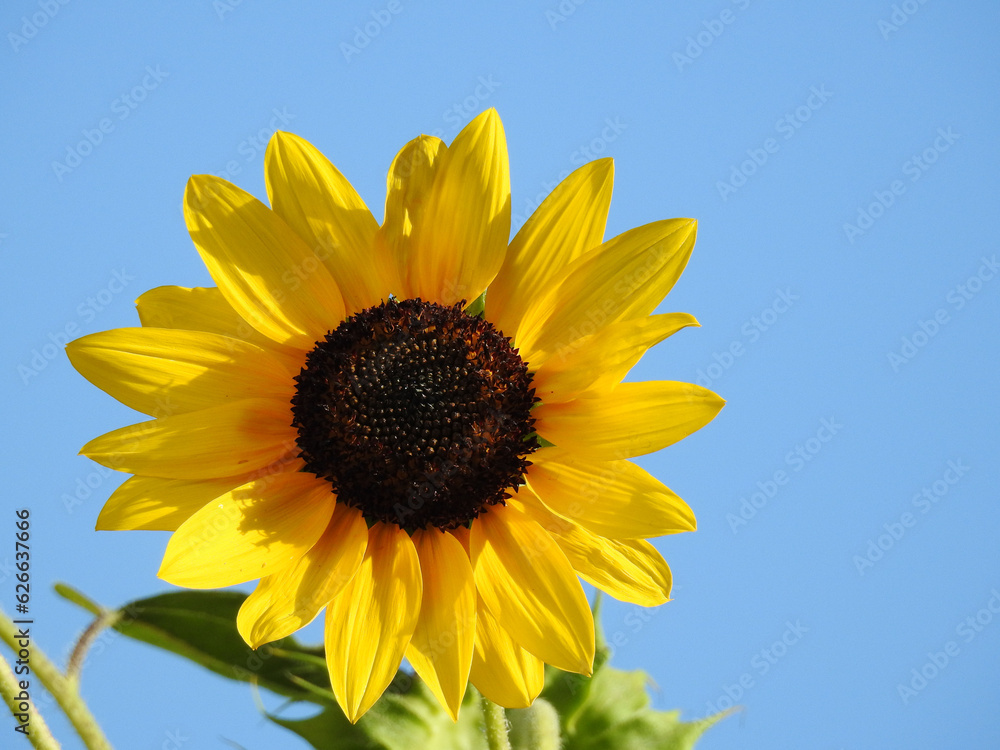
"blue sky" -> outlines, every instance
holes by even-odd
[[[66,580],[108,606],[164,591],[155,575],[167,533],[92,531],[101,504],[121,480],[76,453],[91,437],[142,418],[89,385],[72,370],[61,349],[68,337],[137,323],[133,300],[151,286],[210,284],[185,229],[179,207],[189,174],[218,173],[263,198],[263,146],[275,128],[296,132],[328,154],[380,218],[388,164],[400,145],[421,132],[449,139],[484,107],[499,110],[508,138],[515,223],[523,219],[560,177],[591,157],[615,157],[615,191],[606,236],[661,218],[690,215],[701,222],[693,260],[660,311],[690,311],[704,327],[683,331],[648,354],[629,377],[706,382],[729,402],[718,419],[696,435],[641,462],[689,502],[699,518],[699,532],[657,540],[674,573],[674,601],[651,612],[608,601],[603,616],[619,668],[646,668],[655,679],[654,704],[695,718],[734,702],[745,708],[704,737],[704,750],[988,747],[1000,744],[995,714],[1000,646],[997,362],[1000,272],[995,221],[1000,184],[998,5],[987,2],[770,3],[759,0],[644,5],[573,0],[511,3],[303,2],[90,3],[13,0],[0,9],[0,133],[3,139],[0,227],[4,320],[0,389],[6,430],[4,508],[31,508],[36,642],[60,659],[87,619],[51,592],[51,583]],[[109,637],[85,665],[83,691],[117,748],[158,748],[179,732],[187,747],[301,747],[296,737],[260,721],[249,690],[124,638]],[[11,609],[14,580],[0,572],[0,603]],[[69,727],[49,711],[56,733],[72,748]],[[0,542],[0,562],[11,556],[12,543]],[[13,537],[12,511],[0,532]]]

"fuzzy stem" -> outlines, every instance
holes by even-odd
[[[105,611],[94,620],[84,631],[75,645],[69,659],[65,673],[66,678],[75,683],[79,683],[79,677],[88,649],[103,630],[115,624],[119,617],[119,612]]]
[[[482,700],[482,707],[485,724],[486,737],[489,750],[511,750],[508,734],[508,726],[504,708],[490,701],[484,696]]]
[[[32,643],[31,650],[31,668],[33,673],[54,698],[67,717],[88,750],[113,750],[89,709],[81,698],[75,681],[64,676],[42,651]],[[16,641],[16,629],[14,624],[5,612],[0,612],[0,639],[16,652],[19,647]]]
[[[29,724],[25,733],[35,750],[59,750],[60,746],[51,733],[46,723],[32,701],[28,700]],[[10,710],[12,714],[21,713],[16,706],[20,701],[16,698],[20,693],[20,687],[14,674],[6,660],[0,655],[0,695]]]

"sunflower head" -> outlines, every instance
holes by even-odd
[[[501,502],[521,484],[529,463],[525,458],[539,447],[530,410],[535,400],[529,371],[508,340],[489,321],[464,314],[464,301],[450,307],[409,299],[382,303],[347,318],[308,354],[292,400],[292,413],[305,470],[329,481],[338,501],[360,510],[367,520],[399,524],[409,532],[432,526],[445,531],[470,524],[482,511]]]
[[[510,241],[510,193],[505,138],[499,118],[492,109],[473,120],[449,145],[427,135],[404,145],[390,168],[384,220],[380,225],[344,176],[307,141],[286,133],[275,133],[264,158],[269,207],[221,178],[191,177],[184,200],[187,228],[217,286],[206,288],[159,287],[136,301],[142,326],[92,334],[69,344],[68,355],[79,372],[118,400],[154,418],[95,438],[81,452],[107,466],[133,475],[107,500],[97,528],[171,530],[159,576],[181,587],[214,588],[260,579],[238,615],[239,630],[253,648],[293,633],[326,609],[325,644],[332,689],[351,722],[363,715],[388,686],[405,656],[455,720],[468,682],[503,707],[527,707],[543,687],[543,664],[588,675],[594,659],[594,624],[580,579],[622,600],[653,607],[669,600],[671,571],[647,538],[694,529],[694,515],[678,496],[630,460],[678,441],[710,421],[724,402],[698,385],[667,381],[621,382],[647,349],[697,320],[683,313],[652,314],[682,272],[693,246],[696,224],[687,218],[658,221],[603,240],[613,176],[610,159],[588,163],[565,178]]]

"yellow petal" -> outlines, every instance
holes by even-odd
[[[185,479],[212,479],[249,473],[275,464],[296,448],[296,432],[291,426],[290,406],[280,401],[267,399],[248,399],[238,402],[144,422],[107,433],[87,443],[80,452],[102,465],[120,471],[157,477]]]
[[[185,198],[185,216],[190,234],[207,268],[224,296],[242,318],[261,333],[277,342],[307,349],[342,321],[345,309],[341,292],[326,268],[309,247],[283,220],[254,197],[222,179],[209,175],[196,175],[189,180]]]
[[[544,402],[551,403],[572,400],[585,391],[599,392],[611,389],[622,380],[648,349],[684,327],[700,325],[693,316],[683,313],[671,313],[621,321],[602,328],[598,333],[579,340],[574,346],[561,351],[543,362],[533,379],[536,395]]]
[[[502,264],[510,233],[510,192],[508,158],[504,131],[499,117],[494,110],[488,110],[477,117],[458,134],[449,148],[442,154],[433,185],[419,216],[415,217],[410,237],[409,288],[425,301],[451,305],[463,299],[471,303],[483,292],[496,275]]]
[[[530,303],[545,292],[552,281],[570,263],[602,242],[611,199],[613,179],[613,162],[609,157],[584,164],[559,184],[526,221],[510,244],[502,267],[489,289],[486,301],[486,317],[508,336],[515,337],[521,318]]]
[[[139,476],[133,476],[124,482],[111,496],[101,511],[96,524],[96,530],[174,530],[201,508],[216,498],[245,483],[245,479],[241,477],[217,480],[196,481]]]
[[[597,534],[616,539],[643,538],[696,529],[695,516],[689,506],[661,482],[637,465],[627,460],[607,461],[582,461],[562,451],[549,451],[547,460],[535,460],[528,473],[528,483],[547,508]]]
[[[343,504],[337,504],[327,528],[317,542],[304,554],[289,566],[263,578],[241,607],[237,620],[238,630],[252,649],[290,635],[306,625],[350,582],[360,566],[368,541],[368,528],[360,512]]]
[[[241,318],[216,287],[196,287],[162,286],[147,291],[136,300],[137,311],[143,327],[176,329],[214,333],[248,342],[264,349],[283,363],[292,374],[298,374],[304,364],[305,356],[304,351],[281,345],[260,333]]]
[[[657,606],[668,601],[671,587],[671,576],[669,568],[659,553],[651,544],[642,539],[619,540],[606,539],[547,511],[530,492],[522,488],[511,503],[522,508],[550,534],[565,554],[573,568],[584,580],[617,599],[642,606]]]
[[[418,554],[423,583],[420,617],[406,653],[406,658],[454,720],[458,720],[459,709],[466,691],[475,640],[477,595],[470,560],[460,541],[450,534],[432,529],[416,531],[412,538]]]
[[[378,225],[368,208],[350,183],[322,153],[304,139],[279,130],[272,138],[265,154],[265,177],[272,210],[286,222],[324,263],[341,290],[349,314],[377,304],[388,297],[390,289],[378,272],[382,264],[374,262],[374,238]]]
[[[220,588],[259,578],[286,566],[304,554],[314,545],[329,521],[336,501],[328,483],[310,474],[286,472],[246,483],[215,499],[184,522],[170,538],[158,576],[171,584],[191,588]]]
[[[531,705],[544,686],[544,662],[519,646],[501,626],[485,605],[480,601],[477,614],[475,647],[469,681],[489,700],[506,708],[525,708]]]
[[[67,347],[67,353],[74,367],[91,382],[131,408],[158,417],[193,411],[247,398],[268,397],[290,399],[295,388],[291,376],[280,363],[261,348],[240,340],[203,332],[150,328],[125,328],[91,334],[71,342]]]
[[[484,604],[481,597],[477,595],[476,637],[469,679],[483,695],[492,701],[507,708],[522,708],[530,706],[544,686],[544,663],[535,656],[521,647],[499,623]],[[449,531],[461,544],[467,555],[471,553],[470,530],[464,526]]]
[[[543,661],[566,671],[591,674],[594,653],[594,623],[584,592],[566,557],[546,531],[522,512],[510,506],[493,506],[474,521],[471,532],[471,550],[477,588],[485,604],[517,642]]]
[[[537,369],[547,358],[573,349],[579,339],[617,321],[646,316],[652,312],[678,279],[688,260],[695,241],[696,221],[689,219],[673,219],[653,223],[627,231],[590,251],[566,268],[528,308],[518,329],[515,345],[520,349],[522,357]]]
[[[380,522],[371,527],[365,556],[355,576],[327,608],[325,631],[326,656],[333,692],[349,720],[354,723],[373,705],[393,679],[418,621],[422,588],[420,566],[416,550],[408,534],[394,525]]]
[[[446,149],[444,142],[435,137],[422,135],[406,144],[392,161],[387,180],[387,192],[384,221],[376,236],[376,244],[379,250],[377,258],[386,262],[385,271],[392,290],[401,298],[413,298],[417,296],[409,281],[409,272],[413,251],[411,237],[414,225],[421,222],[427,198]]]
[[[467,555],[471,555],[470,529],[464,526],[460,526],[448,531],[461,543],[461,544]]]
[[[532,411],[538,433],[553,444],[582,458],[608,460],[632,457],[653,452],[676,442],[701,428],[715,417],[725,402],[714,393],[694,384],[669,381],[622,383],[609,393],[596,398],[581,398],[567,403],[541,404]]]

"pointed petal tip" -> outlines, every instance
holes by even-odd
[[[275,150],[289,147],[295,144],[309,143],[302,137],[290,132],[281,130],[276,130],[269,139],[265,151],[265,159],[274,158]]]
[[[614,161],[612,157],[603,157],[590,162],[590,163],[594,165],[594,169],[606,172],[609,172],[613,174],[614,168]]]
[[[164,559],[156,573],[156,577],[164,581],[173,585],[180,585],[173,582],[171,579],[170,566],[171,568],[170,562]]]
[[[728,402],[715,392],[711,390],[700,386],[696,386],[700,391],[705,400],[716,405],[720,409]]]
[[[194,174],[189,176],[185,184],[185,199],[190,193],[199,191],[213,176],[204,174]]]
[[[685,218],[680,220],[686,222],[680,230],[687,236],[694,236],[697,234],[698,220],[693,218]]]
[[[190,176],[186,182],[184,196],[184,211],[186,219],[190,212],[201,208],[207,195],[221,185],[233,185],[229,181],[212,174],[195,174]]]
[[[484,129],[489,129],[495,132],[504,133],[502,121],[496,109],[492,107],[485,110],[471,120],[467,127],[481,127]]]

